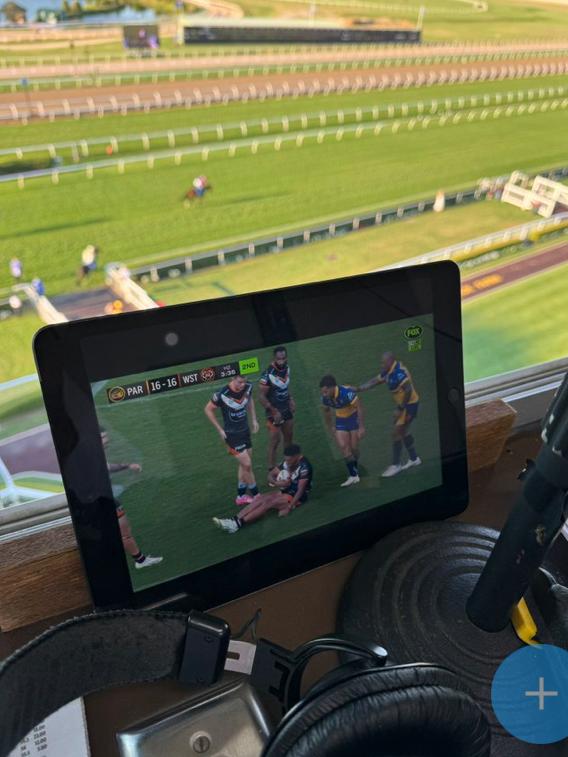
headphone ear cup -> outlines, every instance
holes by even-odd
[[[345,675],[323,687],[316,685],[309,695],[287,714],[265,748],[262,757],[344,757],[349,754],[358,757],[439,757],[446,754],[456,757],[488,757],[490,753],[490,729],[483,711],[463,689],[457,677],[449,671],[434,665],[420,664],[397,666],[358,671],[340,669]]]

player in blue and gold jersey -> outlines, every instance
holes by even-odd
[[[416,452],[414,438],[409,432],[410,425],[417,416],[419,405],[419,396],[416,390],[410,372],[390,351],[382,355],[380,373],[358,387],[359,392],[366,391],[380,384],[385,384],[391,393],[396,406],[392,436],[393,463],[382,473],[383,477],[391,477],[403,471],[421,464],[421,460]],[[408,461],[402,466],[401,461],[403,445],[406,449],[409,457]]]
[[[320,391],[326,425],[330,433],[334,435],[345,461],[348,471],[348,478],[340,485],[344,487],[359,483],[360,479],[358,466],[359,450],[359,440],[365,435],[363,409],[355,387],[338,384],[334,376],[325,374],[320,381]],[[335,425],[333,422],[335,414]]]

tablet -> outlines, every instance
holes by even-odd
[[[463,385],[459,271],[453,263],[443,262],[266,292],[48,326],[36,335],[34,348],[39,376],[74,526],[95,606],[146,606],[183,595],[191,607],[206,609],[367,547],[386,532],[411,522],[448,517],[464,510],[468,496]]]

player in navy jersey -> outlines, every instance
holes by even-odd
[[[359,454],[359,441],[365,433],[363,409],[355,387],[344,385],[338,385],[336,378],[329,374],[322,377],[320,384],[321,401],[323,406],[325,423],[330,434],[334,436],[343,456],[348,472],[348,478],[340,485],[344,487],[350,486],[360,482],[358,462]]]
[[[252,385],[240,375],[235,375],[226,386],[215,392],[205,407],[205,414],[226,444],[229,452],[238,460],[238,484],[236,505],[244,505],[250,503],[258,491],[252,466],[252,445],[250,431],[257,433],[259,429],[252,391]],[[221,410],[223,425],[221,426],[216,417],[216,410]]]
[[[293,435],[295,403],[290,391],[290,368],[288,364],[287,348],[283,346],[277,346],[273,351],[273,361],[262,374],[259,381],[260,402],[265,409],[269,434],[268,461],[269,471],[273,469],[276,463],[277,449],[282,439],[284,448],[291,445],[293,440]]]
[[[295,509],[306,502],[312,485],[313,469],[308,459],[302,454],[300,446],[293,443],[284,449],[284,460],[269,472],[269,484],[278,487],[280,491],[257,495],[252,502],[242,509],[238,516],[227,518],[212,518],[215,525],[229,533],[235,533],[244,527],[258,520],[271,510],[276,510],[280,518],[288,515]]]
[[[410,432],[410,426],[418,414],[419,404],[419,396],[417,392],[409,370],[395,357],[394,353],[389,351],[382,354],[380,373],[358,387],[359,392],[366,391],[380,384],[385,384],[390,392],[396,407],[393,419],[392,436],[392,463],[381,475],[388,478],[397,475],[402,471],[421,465],[421,460],[416,451],[414,438]],[[400,463],[404,445],[408,455],[408,461],[404,464]]]

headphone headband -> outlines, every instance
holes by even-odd
[[[230,628],[224,621],[211,615],[195,612],[186,615],[181,613],[134,610],[118,610],[92,614],[69,620],[46,631],[0,664],[0,757],[6,757],[35,725],[65,704],[83,695],[117,685],[173,679],[189,684],[209,685],[217,681],[225,668],[251,674],[251,684],[258,690],[276,696],[286,711],[299,700],[303,672],[310,659],[319,652],[334,650],[374,660],[378,666],[384,665],[388,654],[382,647],[342,636],[329,636],[313,640],[291,651],[261,638],[256,646],[230,640]]]

